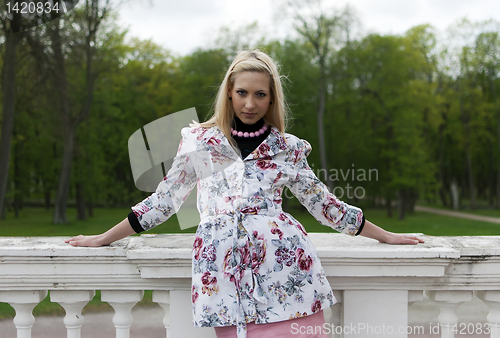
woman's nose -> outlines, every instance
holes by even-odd
[[[253,108],[255,106],[254,102],[252,98],[247,98],[245,105],[246,108],[249,109]]]

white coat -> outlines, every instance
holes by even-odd
[[[285,185],[321,224],[349,235],[356,235],[363,221],[362,211],[337,199],[315,175],[308,165],[306,158],[312,149],[309,143],[285,132],[284,136],[273,126],[267,138],[249,155],[243,160],[237,153],[219,128],[186,127],[181,130],[182,139],[171,169],[153,194],[132,208],[142,227],[147,230],[165,221],[177,211],[192,189],[197,185],[197,206],[201,220],[198,226],[192,254],[192,297],[193,319],[195,326],[219,326],[238,325],[238,337],[245,337],[247,322],[266,323],[275,322],[312,314],[332,305],[336,302],[315,249],[302,225],[289,214],[283,211],[281,195]]]

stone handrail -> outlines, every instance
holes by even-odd
[[[439,321],[442,337],[455,337],[453,326],[457,324],[456,308],[461,304],[472,300],[474,294],[489,306],[489,315],[483,320],[489,324],[488,332],[491,337],[500,338],[500,236],[446,237],[432,237],[420,235],[427,242],[414,246],[383,244],[371,239],[334,233],[310,233],[310,237],[316,246],[326,274],[339,302],[327,313],[331,337],[408,337],[408,332],[403,332],[408,325],[408,305],[423,299],[424,292],[440,309]],[[16,310],[15,322],[19,338],[30,338],[34,319],[32,309],[50,292],[51,301],[60,303],[66,310],[65,322],[69,338],[78,338],[83,321],[81,311],[97,290],[101,291],[102,301],[108,302],[115,310],[114,322],[118,338],[127,338],[132,321],[131,309],[142,297],[144,290],[153,290],[153,301],[161,305],[165,312],[164,322],[168,338],[216,337],[212,328],[192,328],[191,311],[191,251],[194,234],[179,234],[157,235],[146,234],[117,241],[108,247],[92,248],[73,247],[65,243],[63,237],[0,237],[0,302],[10,303]]]

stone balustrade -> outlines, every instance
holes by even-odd
[[[480,329],[491,337],[500,338],[500,237],[423,237],[427,243],[411,246],[382,244],[364,237],[352,237],[335,233],[311,233],[310,236],[318,250],[323,266],[339,302],[325,313],[327,326],[322,329],[333,337],[409,337],[409,305],[421,302],[425,295],[439,307],[440,313],[435,320],[439,325],[441,337],[449,338],[457,336],[457,307],[476,298],[480,298],[489,309]],[[151,235],[147,234],[121,240],[108,247],[92,248],[73,247],[64,243],[64,237],[30,237],[0,238],[0,302],[9,303],[16,311],[15,323],[18,338],[30,338],[34,320],[31,310],[50,293],[50,301],[59,303],[66,310],[65,323],[68,338],[79,338],[84,320],[81,311],[93,297],[96,290],[100,290],[102,301],[109,303],[115,311],[113,319],[117,338],[128,338],[132,321],[131,309],[142,299],[144,290],[153,290],[153,301],[159,304],[165,312],[163,323],[167,338],[216,337],[212,328],[192,328],[190,299],[191,251],[194,235],[188,234]]]

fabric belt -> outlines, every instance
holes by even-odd
[[[258,302],[263,304],[267,304],[268,298],[252,268],[252,259],[264,253],[252,251],[257,249],[261,244],[260,240],[253,235],[252,230],[245,227],[245,218],[249,216],[258,215],[276,216],[283,210],[277,207],[272,201],[267,202],[265,201],[261,204],[250,207],[236,208],[227,213],[221,214],[231,217],[233,226],[232,231],[232,245],[228,253],[230,257],[225,257],[224,261],[229,260],[230,264],[223,267],[225,276],[229,276],[230,280],[234,282],[236,291],[236,297],[238,308],[236,312],[237,338],[246,338],[247,332],[245,315],[242,300],[242,286],[240,283],[246,271],[251,270],[253,285],[252,297]],[[242,259],[249,257],[249,261],[243,262]],[[215,216],[206,216],[210,218]],[[214,217],[222,215],[218,214]]]

